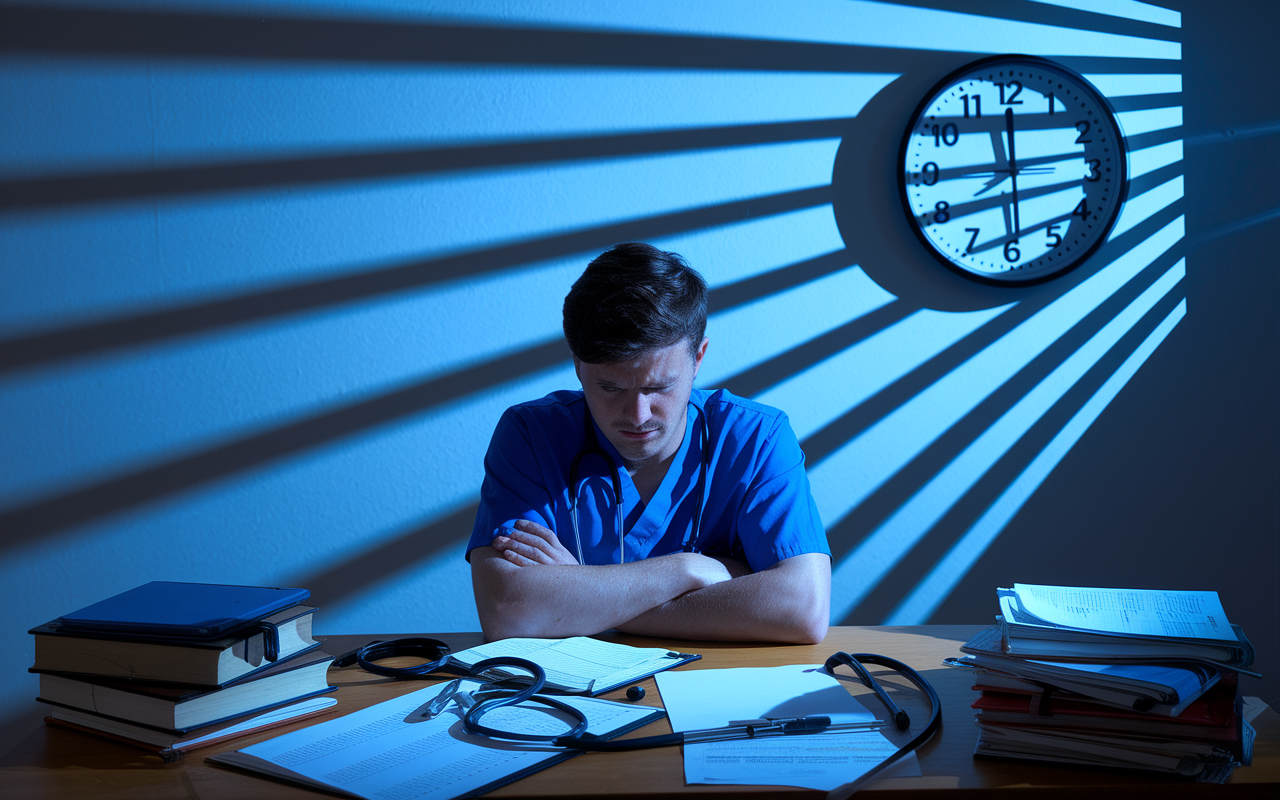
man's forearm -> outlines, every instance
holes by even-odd
[[[643,635],[697,639],[818,643],[825,636],[829,623],[830,591],[830,560],[825,554],[808,554],[788,559],[769,569],[712,585],[674,598],[615,626],[622,631]]]
[[[728,579],[728,573],[712,559],[693,554],[674,554],[625,564],[601,566],[553,565],[516,566],[503,558],[492,547],[480,547],[471,552],[473,583],[481,624],[487,638],[530,637],[555,638],[594,634],[617,626],[686,593]]]

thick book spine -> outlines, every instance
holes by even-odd
[[[250,633],[248,638],[227,637],[214,641],[207,641],[149,636],[117,638],[99,635],[84,636],[62,632],[54,626],[45,625],[33,630],[35,643],[35,663],[31,672],[119,678],[192,686],[218,687],[270,667],[263,634]],[[311,637],[311,616],[315,608],[299,606],[274,616],[270,620],[280,632],[281,638],[277,659],[286,659],[319,647],[319,643]]]

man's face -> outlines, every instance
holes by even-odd
[[[644,466],[660,463],[677,451],[683,439],[687,417],[686,411],[693,383],[708,343],[704,337],[695,354],[691,354],[688,342],[682,341],[667,347],[646,351],[636,358],[604,364],[592,364],[575,360],[575,366],[590,411],[596,423],[623,458],[626,466],[633,474]]]

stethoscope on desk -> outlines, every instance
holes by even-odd
[[[584,406],[584,446],[574,455],[569,467],[569,507],[579,563],[585,563],[579,528],[578,492],[579,488],[579,463],[587,456],[598,456],[605,461],[609,469],[615,514],[615,529],[619,538],[620,563],[625,563],[625,541],[622,512],[622,489],[618,464],[611,454],[599,444],[590,410]],[[701,532],[701,521],[705,500],[705,490],[710,458],[710,438],[704,410],[690,400],[697,413],[701,434],[701,451],[699,476],[696,488],[697,498],[692,525],[682,544],[682,552],[696,552]]]
[[[867,723],[833,724],[829,717],[771,718],[735,721],[724,727],[620,740],[604,740],[587,733],[588,721],[582,710],[542,692],[546,680],[545,671],[536,662],[516,657],[499,657],[476,662],[466,677],[482,681],[476,690],[462,690],[462,678],[455,678],[434,698],[407,718],[407,722],[434,718],[456,703],[460,710],[463,727],[470,734],[505,741],[547,743],[555,746],[585,751],[614,752],[692,743],[786,735],[803,735],[870,727]],[[941,722],[941,701],[930,683],[911,667],[895,659],[868,653],[849,654],[839,651],[826,660],[823,670],[834,677],[839,666],[848,666],[863,684],[872,689],[887,709],[898,730],[909,730],[910,720],[863,666],[863,662],[887,667],[903,675],[929,698],[932,715],[923,730],[886,760],[836,792],[852,791],[878,772],[921,745],[936,732]],[[355,663],[373,674],[400,679],[425,679],[449,665],[450,648],[438,639],[410,638],[391,641],[375,642],[339,657],[333,664],[339,668]],[[567,730],[552,734],[534,734],[488,727],[481,722],[484,716],[495,709],[531,701],[563,713],[570,721]],[[410,667],[388,667],[375,662],[393,656],[418,656],[429,660]],[[515,668],[528,673],[528,678],[505,676],[495,681],[485,681],[482,674],[499,667]]]

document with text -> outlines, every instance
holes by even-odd
[[[829,716],[834,724],[868,722],[877,719],[833,677],[816,665],[795,665],[782,667],[713,669],[663,673],[656,678],[674,732],[719,727],[735,720],[773,717]],[[685,778],[688,784],[786,785],[828,791],[853,781],[895,753],[898,747],[874,729],[827,734],[810,734],[684,745]],[[918,763],[912,753],[886,771],[884,777],[920,775]]]
[[[468,669],[477,662],[488,658],[514,656],[535,661],[546,671],[546,688],[567,692],[597,695],[640,680],[700,658],[696,655],[679,653],[660,648],[641,648],[584,637],[571,637],[563,639],[517,638],[497,640],[454,654],[452,660]],[[515,669],[509,674],[524,674]]]
[[[428,721],[414,713],[447,687],[442,683],[233,752],[212,757],[208,760],[347,796],[383,800],[445,800],[482,793],[571,757],[581,752],[537,744],[515,744],[467,734],[457,711],[451,709]],[[581,710],[589,720],[588,732],[608,739],[663,717],[662,709],[582,697],[566,697],[561,700]],[[564,733],[568,726],[555,711],[536,704],[499,708],[485,716],[485,725],[499,729],[546,735]]]
[[[1002,612],[1009,623],[1047,628],[1059,628],[1145,637],[1170,637],[1232,641],[1237,640],[1216,591],[1196,591],[1113,589],[1015,584],[1013,589],[997,589]]]

